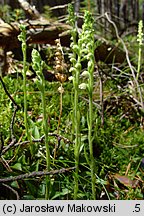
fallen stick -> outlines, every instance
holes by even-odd
[[[59,170],[53,170],[49,172],[45,171],[41,171],[35,172],[35,171],[33,172],[20,175],[12,177],[2,178],[0,179],[0,183],[15,181],[24,179],[32,177],[37,177],[47,175],[53,175],[60,174],[71,171],[75,169],[75,167],[70,167],[72,168],[63,168]]]

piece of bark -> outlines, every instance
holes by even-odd
[[[0,47],[2,47],[5,51],[9,51],[16,47],[18,47],[20,44],[18,40],[18,36],[20,33],[20,28],[19,30],[18,24],[14,23],[10,24],[4,23],[0,23]]]
[[[54,22],[56,23],[46,25],[41,27],[39,26],[32,26],[33,27],[29,29],[27,33],[28,37],[27,43],[30,44],[48,44],[55,45],[55,40],[59,38],[63,38],[63,34],[61,33],[69,31],[71,28],[70,26],[62,23]],[[68,33],[64,35],[65,40],[67,40],[66,44],[69,46],[70,43],[68,43],[69,41],[69,37],[70,33]]]
[[[96,61],[100,61],[99,60],[107,64],[114,64],[112,63],[120,64],[125,63],[123,62],[127,59],[126,58],[125,52],[116,46],[108,44],[108,43],[103,41],[95,50],[95,57]]]
[[[40,14],[35,7],[36,6],[31,6],[30,3],[25,0],[18,0],[19,3],[21,8],[24,10],[26,15],[28,19],[37,19],[41,18],[41,15]]]
[[[56,39],[60,38],[62,47],[63,46],[65,46],[69,47],[71,42],[70,39],[71,35],[70,34],[71,26],[67,25],[67,24],[56,22],[50,23],[49,21],[45,20],[32,20],[25,23],[27,31],[27,44],[48,44],[55,45],[55,39]],[[125,61],[125,52],[117,47],[117,46],[112,45],[104,40],[102,40],[97,37],[96,36],[96,40],[100,40],[100,42],[95,51],[95,55],[96,61],[102,61],[108,64],[118,63],[121,64]],[[8,51],[13,51],[17,47],[20,51],[21,49],[21,44],[18,40],[18,36],[20,33],[19,24],[17,23],[13,23],[9,24],[5,23],[0,23],[0,46],[3,47],[5,53]]]
[[[49,21],[39,20],[35,21],[30,21],[26,23],[22,23],[26,25],[27,31],[27,44],[49,44],[54,45],[55,43],[55,39],[56,39],[62,36],[59,35],[64,35],[61,33],[69,31],[71,28],[70,26],[65,24],[56,22],[52,23],[49,23]],[[9,51],[13,49],[14,48],[19,47],[20,44],[18,40],[18,36],[20,33],[19,24],[17,23],[13,23],[9,24],[5,23],[0,24],[0,46],[4,48],[7,51]],[[64,37],[67,41],[66,44],[68,45],[70,44],[69,37],[70,34],[65,34],[62,38]]]

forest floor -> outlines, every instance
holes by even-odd
[[[28,135],[26,130],[25,119],[24,79],[23,72],[24,64],[22,52],[18,52],[18,59],[16,53],[7,53],[7,69],[1,77],[0,93],[0,151],[1,155],[0,160],[0,199],[45,199],[45,194],[46,180],[45,176],[47,169],[47,160],[45,140],[44,115],[42,103],[42,95],[38,84],[39,80],[32,66],[31,52],[34,47],[38,50],[47,67],[43,72],[45,79],[45,104],[47,119],[50,167],[48,175],[50,179],[49,199],[74,199],[74,194],[76,159],[76,136],[74,116],[74,99],[75,91],[73,81],[68,78],[74,75],[68,71],[71,67],[70,56],[73,51],[69,48],[61,45],[64,55],[64,63],[67,68],[66,78],[63,83],[59,78],[57,73],[55,73],[56,66],[56,57],[57,47],[54,41],[49,44],[37,44],[34,42],[27,47],[28,51],[26,66],[26,88]],[[143,122],[144,114],[143,99],[144,101],[143,74],[143,63],[139,44],[136,36],[131,35],[123,38],[118,38],[109,43],[123,55],[118,57],[116,53],[112,54],[112,62],[107,62],[108,56],[104,56],[103,49],[100,59],[95,61],[93,77],[93,89],[92,96],[93,110],[91,134],[93,148],[94,168],[96,199],[115,199],[119,200],[136,199],[143,199],[144,190],[143,186],[144,158],[144,127]],[[78,104],[79,132],[78,137],[80,137],[78,183],[77,199],[92,199],[91,172],[91,168],[89,160],[90,155],[89,148],[89,92],[85,89],[79,89]],[[83,71],[87,70],[85,63],[82,61],[80,76],[80,83],[86,83],[86,78],[81,75]],[[99,42],[97,47],[106,46],[104,42]],[[18,29],[16,37],[21,33]],[[114,54],[120,62],[116,61]],[[22,50],[19,46],[18,51]],[[5,68],[2,64],[1,69]],[[101,50],[97,48],[100,54]],[[94,56],[98,58],[98,54]]]

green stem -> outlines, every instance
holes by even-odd
[[[46,156],[46,168],[49,173],[50,170],[50,155],[49,142],[49,138],[48,134],[49,130],[48,129],[48,125],[46,109],[45,91],[45,79],[43,74],[44,62],[43,62],[39,53],[37,50],[33,49],[32,54],[32,66],[36,73],[38,77],[38,81],[37,79],[38,85],[39,90],[40,88],[42,101],[43,120],[43,129],[45,137]],[[50,176],[46,176],[46,188],[45,199],[49,199],[50,195]]]
[[[93,141],[92,143],[93,139],[92,133],[93,121],[93,81],[94,83],[93,79],[94,63],[94,59],[90,59],[89,62],[90,66],[88,70],[89,71],[88,88],[89,100],[89,104],[88,121],[88,140],[89,144],[90,160],[91,177],[92,191],[92,196],[94,200],[96,199],[96,195],[95,184],[96,180],[95,175],[95,162],[93,154]],[[91,53],[94,57],[94,50],[90,50]],[[90,63],[91,61],[91,64]]]
[[[71,61],[73,65],[74,71],[73,77],[74,97],[73,112],[72,123],[73,121],[72,128],[72,137],[75,132],[75,145],[74,149],[75,165],[74,182],[74,197],[75,201],[77,199],[78,187],[79,187],[78,182],[79,163],[79,158],[80,134],[79,129],[80,131],[79,114],[79,106],[78,102],[79,86],[79,77],[80,71],[77,67],[76,69],[76,62],[78,61],[80,64],[81,59],[79,54],[77,59],[77,55],[76,50],[73,49],[74,46],[77,46],[77,32],[75,26],[76,18],[74,13],[74,9],[71,3],[68,5],[69,19],[69,23],[72,27],[71,34],[72,38],[72,42],[71,46],[73,51],[73,57],[74,61]]]
[[[92,135],[92,124],[93,120],[92,122],[93,112],[92,100],[92,96],[90,93],[89,98],[89,121],[88,136],[89,145],[90,157],[90,162],[91,174],[91,178],[92,182],[91,180],[92,186],[92,193],[93,199],[96,199],[95,183],[94,167],[94,163],[93,150]]]
[[[79,189],[78,181],[79,165],[79,153],[81,141],[80,138],[80,120],[79,103],[78,99],[79,91],[79,79],[80,71],[79,68],[76,72],[75,76],[74,91],[74,117],[75,131],[76,135],[75,140],[75,151],[74,149],[75,157],[75,174],[74,179],[75,183],[74,190],[74,198],[75,200],[77,199],[78,187]],[[80,63],[81,58],[82,57],[78,56],[78,63]]]
[[[23,60],[23,69],[22,73],[23,77],[23,84],[24,100],[24,121],[26,132],[26,137],[29,139],[30,138],[28,130],[28,126],[27,113],[27,96],[26,81],[26,75],[27,67],[26,62],[27,56],[26,52],[27,48],[26,39],[26,27],[24,25],[20,25],[21,32],[19,36],[18,35],[18,40],[22,42],[22,46]]]
[[[59,134],[59,130],[61,121],[62,113],[62,106],[63,100],[62,102],[63,97],[63,93],[62,90],[61,90],[60,93],[60,112],[58,121],[57,134]],[[55,143],[54,154],[53,161],[53,165],[56,157],[56,155],[58,143],[59,142]],[[61,88],[62,89],[63,85],[62,84],[61,82]]]
[[[141,50],[141,45],[139,45],[138,59],[138,63],[137,74],[137,81],[140,73],[141,61],[141,54],[142,48]]]
[[[23,84],[24,98],[24,122],[26,130],[26,135],[29,139],[28,133],[29,135],[28,131],[28,127],[27,114],[27,96],[26,81],[26,73],[27,69],[26,62],[26,49],[23,49]]]
[[[45,81],[46,80],[42,79],[42,87],[41,91],[42,101],[43,119],[43,128],[45,136],[45,140],[46,154],[46,162],[47,170],[49,173],[50,169],[50,157],[49,142],[48,130],[47,117],[46,110],[45,95]],[[50,185],[50,176],[46,176],[46,191],[45,198],[46,200],[49,199],[49,195],[50,195],[49,191]]]

